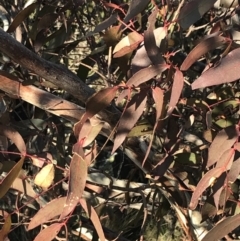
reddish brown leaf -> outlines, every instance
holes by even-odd
[[[191,66],[193,64],[202,56],[208,52],[212,50],[217,48],[217,47],[221,46],[226,42],[224,37],[220,36],[216,36],[212,35],[214,36],[209,36],[209,37],[204,39],[196,46],[195,46],[187,56],[183,62],[180,68],[180,70],[184,71],[188,70]]]
[[[230,52],[227,56],[223,58],[219,64],[215,67],[211,68],[203,73],[200,77],[195,80],[191,85],[193,90],[200,88],[203,88],[216,85],[232,82],[238,80],[240,77],[239,67],[240,61],[240,48],[239,48]]]
[[[87,203],[85,199],[80,199],[80,203],[82,207],[90,218],[96,230],[100,240],[103,241],[105,241],[105,236],[103,231],[102,226],[100,222],[99,218],[96,212],[93,207],[89,204]]]
[[[225,151],[217,162],[216,165],[216,167],[222,167],[226,169],[226,171],[230,169],[232,165],[234,157],[235,151],[233,148],[231,148]]]
[[[212,143],[209,149],[208,156],[207,167],[209,167],[211,166],[218,161],[225,151],[231,148],[236,141],[238,136],[235,126],[230,126],[220,131],[215,138]]]
[[[25,157],[22,157],[17,163],[11,170],[3,180],[1,181],[0,186],[0,198],[2,198],[7,192],[16,178],[17,178],[22,168],[22,167]]]
[[[72,212],[82,196],[85,186],[87,177],[87,173],[88,169],[86,161],[80,156],[78,154],[74,154],[71,161],[70,167],[70,171],[69,184],[67,198],[65,205],[60,218],[61,219],[65,217],[71,212]]]
[[[168,117],[171,114],[175,107],[178,102],[179,99],[182,92],[183,87],[184,83],[184,78],[182,72],[177,69],[174,76],[174,80],[173,83],[171,96],[169,105],[167,113]]]
[[[193,193],[189,206],[190,209],[195,209],[198,203],[198,200],[201,195],[209,186],[213,184],[217,177],[218,178],[224,171],[225,170],[221,167],[217,167],[219,168],[215,168],[207,172],[202,178],[197,185],[195,190]]]
[[[127,106],[126,110],[123,114],[120,120],[119,125],[117,128],[117,131],[112,152],[113,154],[116,150],[122,143],[125,139],[128,134],[134,126],[141,115],[144,109],[146,103],[147,97],[146,90],[141,90],[140,93],[134,95],[134,96],[130,101]]]
[[[35,241],[50,241],[54,239],[60,230],[61,228],[64,224],[62,223],[55,223],[51,225],[44,229],[38,234],[34,240]]]
[[[139,71],[135,74],[127,81],[126,85],[130,86],[134,86],[136,87],[145,82],[146,82],[151,79],[157,75],[161,74],[164,71],[168,68],[168,65],[166,64],[158,64],[160,65],[156,65],[146,68],[145,68]]]
[[[115,47],[113,51],[114,57],[115,58],[124,56],[126,54],[131,52],[137,48],[139,44],[143,41],[143,36],[136,32],[132,32],[130,33],[122,39],[121,40]]]
[[[152,89],[152,94],[156,107],[156,119],[155,123],[151,137],[148,148],[145,155],[144,159],[142,163],[142,165],[143,167],[148,156],[151,149],[152,144],[155,132],[158,125],[158,121],[160,117],[162,112],[163,102],[164,93],[159,87],[155,87],[157,88]]]
[[[36,9],[38,7],[39,3],[32,3],[32,4],[20,11],[14,19],[12,23],[10,25],[7,31],[9,33],[14,32],[19,25]]]
[[[193,24],[198,20],[213,6],[216,1],[217,0],[193,0],[184,5],[184,6],[180,11],[179,18],[178,16],[178,21],[181,26],[184,30],[191,26]]]
[[[154,65],[161,64],[163,61],[162,52],[160,48],[158,47],[161,45],[161,41],[164,41],[164,39],[166,36],[166,32],[165,28],[162,27],[157,29],[153,30],[154,29],[150,28],[144,32],[144,43],[147,54],[149,58]],[[159,31],[158,32],[157,34],[154,34],[154,31]],[[160,36],[162,37],[159,38],[159,35]],[[158,41],[157,41],[157,37],[158,39]]]
[[[86,114],[88,118],[90,118],[105,108],[110,105],[111,102],[114,98],[119,87],[117,86],[113,86],[115,87],[111,87],[103,89],[93,95],[87,100],[86,105]]]
[[[52,219],[57,216],[59,216],[62,212],[64,205],[66,201],[66,197],[60,197],[62,198],[55,199],[47,204],[37,212],[31,220],[28,227],[28,230],[30,230]]]
[[[26,155],[26,146],[24,141],[21,135],[13,128],[9,126],[1,125],[0,126],[0,135],[2,135],[6,137],[12,141],[16,146],[22,155]]]
[[[211,229],[202,240],[203,241],[208,241],[219,240],[236,228],[239,226],[240,220],[240,214],[237,214],[237,215],[230,217],[228,217],[226,218]]]
[[[240,158],[238,158],[238,159],[234,161],[230,170],[228,174],[228,182],[233,183],[234,183],[237,178],[238,178],[240,171]]]

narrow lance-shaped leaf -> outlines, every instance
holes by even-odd
[[[149,0],[132,0],[129,7],[128,11],[123,21],[125,23],[126,23],[138,14],[142,12],[148,4],[149,2]]]
[[[145,82],[146,82],[151,79],[157,75],[162,73],[164,71],[169,67],[167,64],[158,64],[160,65],[156,65],[146,68],[145,68],[139,71],[135,74],[127,81],[126,85],[130,86],[134,86],[136,87]]]
[[[87,170],[88,170],[86,161],[80,156],[79,155],[75,153],[72,158],[70,166],[70,170],[69,183],[67,198],[63,211],[60,218],[61,219],[65,217],[70,213],[71,213],[79,201],[82,196],[85,187],[87,176]]]
[[[17,178],[22,168],[22,167],[25,157],[22,157],[17,163],[11,170],[3,180],[1,181],[0,186],[0,198],[2,198],[7,192],[16,178]]]
[[[151,137],[151,139],[143,161],[142,164],[143,167],[144,165],[146,160],[148,156],[151,149],[152,144],[155,132],[158,125],[158,122],[162,112],[163,103],[163,99],[164,95],[163,90],[162,90],[158,87],[154,87],[156,88],[152,89],[152,94],[156,107],[156,118],[155,123]]]
[[[7,31],[9,33],[14,32],[19,25],[36,9],[38,7],[39,3],[32,3],[32,4],[20,11],[14,19],[12,23],[10,25]]]
[[[96,212],[93,207],[89,204],[87,203],[85,199],[80,199],[80,203],[82,207],[85,211],[91,220],[96,230],[99,237],[100,241],[105,241],[105,236],[103,231],[102,226],[100,222],[99,218]]]
[[[26,155],[26,146],[24,141],[22,137],[19,133],[18,131],[17,131],[13,128],[9,126],[1,125],[0,126],[0,135],[2,135],[6,137],[12,141],[16,146],[21,153],[22,155]]]
[[[228,217],[226,218],[211,229],[202,240],[203,241],[215,240],[219,240],[225,236],[233,230],[238,227],[239,227],[240,221],[240,214],[237,214],[237,215],[230,217]]]
[[[215,138],[212,143],[209,149],[208,156],[207,167],[209,167],[211,166],[218,161],[225,151],[226,151],[231,148],[236,141],[238,136],[235,126],[230,126],[220,131]]]
[[[209,186],[213,184],[216,179],[217,178],[223,173],[224,169],[221,167],[217,168],[215,168],[207,172],[202,178],[197,185],[195,190],[193,193],[189,206],[190,209],[195,209],[198,203],[198,200],[201,195]]]
[[[51,225],[44,229],[38,234],[34,240],[35,241],[50,241],[54,239],[60,230],[61,228],[64,224],[62,223],[55,223]]]
[[[141,93],[139,93],[134,95],[133,97],[128,104],[126,110],[123,114],[120,120],[115,139],[113,148],[112,153],[114,153],[117,148],[122,144],[128,134],[134,126],[142,114],[146,103],[147,97],[146,89],[139,92]]]
[[[119,14],[115,13],[113,14],[108,18],[106,19],[102,22],[96,26],[93,32],[96,33],[100,32],[106,29],[112,25],[117,21],[117,17],[118,15]]]
[[[240,73],[239,69],[240,63],[240,48],[239,48],[230,52],[227,56],[223,58],[217,66],[209,69],[206,71],[198,78],[193,82],[191,86],[193,90],[221,84],[228,83],[238,80],[240,77]]]
[[[188,70],[191,66],[193,64],[202,56],[212,50],[217,48],[217,47],[221,46],[226,42],[224,37],[220,36],[211,36],[208,38],[206,38],[200,42],[197,46],[192,49],[183,62],[180,68],[180,70],[184,71]]]
[[[182,72],[177,69],[175,73],[174,78],[172,89],[170,101],[169,106],[167,113],[168,116],[172,113],[175,107],[178,102],[179,99],[182,92],[183,87],[184,83],[184,78]]]
[[[178,16],[178,21],[180,25],[184,30],[191,26],[193,24],[203,16],[214,4],[217,0],[192,0],[184,5],[184,6],[180,11],[179,18]]]
[[[28,230],[30,230],[58,216],[62,213],[63,208],[66,201],[66,197],[60,197],[62,198],[55,199],[50,202],[47,204],[37,212],[31,220],[28,227]]]

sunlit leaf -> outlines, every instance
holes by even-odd
[[[66,202],[60,218],[61,219],[65,217],[70,213],[71,213],[79,201],[82,196],[85,186],[87,177],[88,169],[86,161],[80,156],[78,154],[74,154],[71,161],[70,168],[69,184],[67,197]]]
[[[191,85],[193,90],[221,84],[228,83],[238,80],[240,77],[239,67],[240,61],[240,48],[239,48],[232,51],[225,57],[224,57],[216,67],[211,68],[203,73],[200,77],[195,80]]]
[[[0,198],[2,198],[7,192],[16,178],[17,178],[22,168],[22,167],[25,157],[22,157],[17,163],[11,170],[3,180],[1,181],[0,186]]]
[[[180,70],[185,71],[189,69],[193,63],[194,63],[202,56],[212,50],[217,48],[218,47],[223,45],[226,41],[224,37],[220,36],[209,36],[209,37],[202,40],[197,46],[192,49],[183,62],[180,68]]]
[[[80,199],[80,203],[82,207],[85,211],[91,220],[96,230],[100,240],[103,241],[105,241],[105,237],[102,227],[101,223],[97,214],[93,207],[89,204],[87,203],[85,199]]]
[[[36,213],[31,220],[28,227],[28,230],[30,230],[54,218],[55,217],[59,216],[62,212],[64,205],[66,201],[66,197],[60,197],[62,198],[55,199],[50,202],[47,204]]]
[[[207,167],[210,167],[211,166],[218,161],[225,151],[231,148],[236,141],[238,136],[235,126],[230,126],[220,131],[214,139],[209,149],[207,165]]]
[[[44,229],[35,237],[34,241],[50,241],[54,239],[60,230],[63,225],[63,223],[55,223],[51,225]]]
[[[215,168],[207,172],[202,178],[197,185],[195,190],[192,195],[191,202],[190,200],[189,208],[193,210],[194,209],[195,209],[198,203],[198,200],[201,195],[209,186],[213,184],[218,177],[222,174],[224,170],[222,167],[217,167],[219,168]]]
[[[54,177],[55,172],[54,165],[52,164],[48,164],[42,168],[38,173],[35,178],[34,181],[35,184],[41,187],[45,190],[52,184]]]
[[[184,83],[184,78],[182,72],[177,69],[174,76],[172,91],[169,105],[167,113],[167,115],[170,115],[173,111],[175,107],[178,102],[179,99],[182,92],[183,87]]]
[[[32,4],[28,6],[19,12],[10,25],[7,31],[9,33],[14,32],[19,25],[36,9],[38,7],[39,3],[32,3]]]
[[[203,241],[215,240],[219,240],[236,228],[239,227],[240,219],[240,214],[230,217],[228,217],[223,220],[211,229],[202,240]]]

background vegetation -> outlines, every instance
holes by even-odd
[[[0,0],[0,50],[1,54],[0,87],[0,139],[1,173],[0,196],[1,221],[0,240],[130,240],[239,240],[240,209],[239,200],[240,146],[239,142],[240,52],[239,45],[240,37],[239,6],[238,1],[194,0],[168,0],[90,1],[78,0],[60,1]]]

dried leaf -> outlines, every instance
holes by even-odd
[[[215,67],[211,68],[206,71],[198,78],[191,85],[193,90],[221,84],[228,83],[238,80],[240,77],[239,67],[240,59],[240,48],[239,48],[230,52],[227,56],[223,58],[219,64]]]
[[[62,198],[55,199],[50,202],[47,204],[37,212],[31,220],[28,227],[28,230],[30,230],[58,216],[62,213],[63,208],[66,201],[66,197],[60,197]]]
[[[20,11],[16,16],[13,21],[10,25],[7,31],[9,33],[14,32],[19,25],[38,7],[39,3],[32,3],[32,4]]]
[[[180,25],[184,30],[191,26],[193,24],[198,20],[213,6],[216,1],[217,0],[193,0],[184,5],[179,14],[178,21]]]
[[[207,172],[202,178],[197,185],[195,190],[193,193],[189,206],[190,209],[195,209],[198,203],[198,200],[202,193],[211,185],[215,182],[216,178],[218,178],[224,171],[225,170],[221,167],[217,167],[219,168],[215,168]]]
[[[9,126],[1,125],[0,126],[0,135],[2,135],[6,137],[12,141],[16,146],[22,155],[25,155],[26,153],[26,146],[24,141],[21,135],[13,128]]]
[[[1,182],[0,187],[0,198],[2,198],[7,192],[16,178],[17,178],[22,168],[22,167],[25,157],[22,157],[17,163],[11,170],[7,175]]]
[[[184,83],[184,78],[182,72],[177,69],[174,76],[174,80],[173,83],[171,96],[169,105],[167,113],[168,117],[171,114],[175,107],[178,102],[179,99],[182,92],[183,87]]]
[[[89,204],[87,203],[85,199],[80,199],[80,203],[82,207],[90,218],[96,230],[99,237],[100,241],[105,241],[105,237],[102,227],[101,223],[97,214],[93,207]]]
[[[207,167],[210,167],[211,166],[218,161],[225,151],[231,148],[236,141],[238,136],[235,126],[230,126],[220,131],[214,139],[209,149],[207,165]]]
[[[60,218],[61,219],[65,217],[71,212],[72,212],[82,196],[85,186],[87,177],[88,169],[86,161],[80,156],[79,155],[75,153],[72,158],[70,166],[70,171],[69,184],[67,198],[63,211]]]
[[[185,71],[189,69],[200,57],[212,50],[223,45],[226,41],[224,37],[222,36],[216,36],[212,35],[214,36],[209,36],[209,37],[204,39],[196,46],[195,46],[187,56],[183,62],[180,68],[180,70]]]
[[[42,168],[38,173],[35,178],[34,181],[35,184],[41,187],[45,190],[52,184],[54,177],[55,172],[54,165],[52,164],[48,164]]]
[[[42,240],[46,241],[50,241],[54,239],[60,230],[61,228],[64,224],[62,223],[55,223],[51,225],[44,229],[35,237],[34,241],[42,241]]]
[[[236,228],[239,226],[240,220],[240,214],[230,217],[228,217],[226,218],[211,229],[202,240],[203,241],[215,240],[219,240]]]
[[[123,114],[120,120],[119,125],[117,128],[117,131],[112,152],[113,153],[115,152],[117,148],[121,145],[130,131],[136,123],[140,117],[143,112],[146,103],[147,97],[146,91],[141,89],[140,93],[134,95],[133,97],[128,104],[126,110]]]
[[[11,223],[12,225],[11,220],[11,215],[8,215],[5,219],[5,221],[3,225],[1,230],[0,231],[0,240],[3,241],[4,241],[11,229]]]

